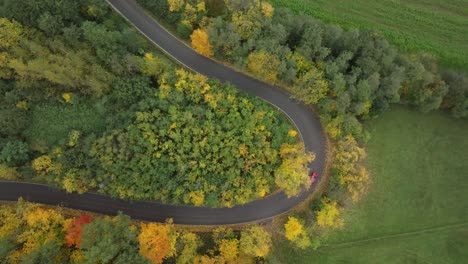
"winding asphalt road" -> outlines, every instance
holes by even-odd
[[[0,199],[13,201],[21,197],[28,201],[52,205],[59,205],[71,208],[111,215],[115,215],[119,210],[135,219],[150,221],[162,222],[169,218],[173,218],[175,224],[192,225],[228,225],[262,221],[289,211],[306,198],[314,188],[302,192],[296,197],[288,198],[281,192],[243,205],[230,208],[212,208],[168,205],[151,202],[139,201],[132,202],[113,199],[108,196],[93,193],[77,194],[68,194],[62,190],[53,189],[44,185],[15,182],[0,182]],[[309,165],[312,170],[319,172],[319,181],[324,170],[326,161],[326,139],[318,118],[310,109],[303,104],[291,99],[289,93],[281,89],[262,82],[231,69],[205,57],[199,55],[164,29],[154,20],[133,0],[107,0],[110,5],[158,47],[180,63],[196,72],[232,85],[243,91],[261,98],[283,111],[295,125],[303,140],[307,151],[313,151],[316,155],[316,160]]]

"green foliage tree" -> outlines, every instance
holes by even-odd
[[[178,237],[176,246],[178,254],[177,253],[176,264],[186,264],[193,263],[195,258],[197,254],[197,251],[203,244],[200,238],[195,233],[187,232],[186,231],[181,233]]]
[[[16,248],[16,245],[13,240],[9,237],[4,237],[0,238],[0,261],[3,263],[7,263],[8,259],[7,258],[10,253]]]
[[[82,21],[79,11],[80,7],[78,2],[71,0],[64,0],[60,1],[50,0],[27,0],[19,2],[12,0],[3,0],[3,6],[0,10],[0,15],[10,19],[14,19],[22,24],[29,26],[37,27],[42,17],[46,14],[53,17],[59,23],[65,25],[76,24]]]
[[[449,91],[442,104],[442,107],[446,109],[451,109],[451,111],[454,116],[459,118],[468,116],[468,77],[460,73],[450,71],[443,74],[443,79],[449,87]]]
[[[410,103],[418,107],[421,111],[426,112],[433,110],[439,109],[440,106],[444,98],[448,91],[448,87],[438,74],[436,63],[434,59],[429,56],[416,57],[414,56],[407,59],[406,70],[407,79],[401,91],[403,97]]]
[[[108,218],[96,218],[89,224],[84,227],[81,236],[82,241],[80,245],[81,252],[83,256],[83,263],[114,263],[118,264],[131,263],[150,263],[138,254],[137,231],[133,228],[130,227],[130,217],[120,214],[112,219]]]
[[[57,242],[53,240],[46,243],[40,246],[29,253],[21,256],[20,264],[28,264],[49,263],[64,263],[68,262],[67,256],[63,250]]]
[[[145,97],[155,92],[155,89],[152,89],[151,84],[150,78],[143,76],[132,77],[118,78],[114,79],[112,86],[113,91],[112,93],[117,101],[127,106],[129,106],[138,102]]]
[[[22,141],[14,140],[16,141],[11,141],[7,142],[5,146],[1,149],[0,154],[0,161],[2,161],[12,166],[19,165],[24,162],[26,162],[29,158],[29,148],[28,144]]]
[[[3,137],[14,136],[20,135],[24,130],[28,123],[28,116],[26,112],[17,108],[10,107],[6,108],[0,107],[0,133]]]

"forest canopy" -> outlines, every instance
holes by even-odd
[[[88,213],[43,206],[26,202],[20,200],[16,203],[0,204],[0,262],[14,264],[45,263],[49,264],[56,263],[91,264],[99,263],[106,264],[116,263],[127,264],[147,264],[176,263],[180,264],[199,263],[254,263],[258,261],[264,261],[270,252],[272,245],[271,235],[263,226],[257,225],[246,226],[242,231],[233,231],[232,229],[218,228],[209,232],[198,234],[174,225],[170,218],[164,223],[139,223],[120,213],[114,217],[94,215]]]
[[[0,8],[1,43],[0,50],[0,178],[12,180],[22,179],[49,183],[71,192],[97,191],[124,199],[148,199],[171,203],[214,206],[232,206],[260,198],[279,188],[287,190],[288,195],[295,195],[306,185],[308,174],[307,164],[314,156],[307,154],[287,118],[265,102],[238,92],[235,88],[177,68],[169,61],[151,51],[152,47],[120,18],[112,13],[105,1],[46,1],[28,0],[19,2],[8,0]],[[195,6],[185,23],[195,28],[207,13],[203,4]],[[207,32],[203,32],[196,38],[202,46],[207,44]],[[181,9],[175,1],[170,7],[174,10]]]

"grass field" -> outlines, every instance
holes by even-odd
[[[338,24],[346,28],[355,28],[372,29],[382,32],[386,37],[405,51],[424,51],[437,55],[446,66],[468,70],[468,0],[452,0],[448,1],[440,0],[381,0],[377,1],[365,0],[268,0],[277,7],[287,7],[298,13],[302,12],[332,23]]]
[[[304,253],[294,252],[280,241],[270,263],[452,263],[468,263],[468,121],[456,120],[444,113],[423,114],[398,107],[368,124],[373,136],[368,145],[368,166],[371,171],[372,183],[369,194],[361,201],[347,211],[345,217],[346,224],[344,229],[332,232],[322,248]]]

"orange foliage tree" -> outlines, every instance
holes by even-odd
[[[93,219],[92,216],[85,213],[81,213],[80,216],[73,219],[65,225],[65,239],[67,246],[71,247],[73,246],[77,247],[80,245],[81,241],[80,235],[81,235],[84,225],[91,223],[92,219]]]
[[[192,47],[200,54],[209,57],[213,55],[212,47],[209,41],[209,39],[208,35],[206,31],[201,29],[198,29],[194,31],[193,32],[191,36],[190,35]]]
[[[162,263],[164,258],[175,254],[175,247],[177,235],[173,228],[173,226],[170,222],[166,224],[161,224],[151,223],[147,224],[141,223],[141,230],[138,239],[140,246],[140,254],[144,256],[150,260],[152,264]]]

